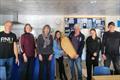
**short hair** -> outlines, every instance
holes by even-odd
[[[74,28],[79,27],[80,29],[80,25],[79,24],[75,24],[74,27]]]
[[[110,25],[115,26],[115,23],[111,21],[111,22],[108,23],[108,28]]]
[[[32,30],[33,29],[31,25],[28,23],[26,25],[25,23],[24,31],[26,34],[26,28],[28,25],[31,29]]]
[[[12,21],[8,20],[4,22],[4,25],[8,23],[11,23],[13,25]]]

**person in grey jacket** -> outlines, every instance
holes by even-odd
[[[47,79],[45,80],[50,80],[50,61],[52,60],[53,52],[53,38],[51,34],[50,35],[51,29],[49,25],[46,25],[43,27],[42,34],[39,35],[37,41],[37,46],[39,58],[40,66],[40,72],[39,70],[40,76],[39,74],[40,79],[38,80],[43,80],[43,76],[46,76],[44,75],[43,74],[44,71],[43,71],[46,65],[46,74],[47,72],[46,77]]]

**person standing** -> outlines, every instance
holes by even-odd
[[[22,80],[33,80],[33,75],[34,65],[35,51],[36,53],[35,49],[36,51],[35,40],[33,34],[31,33],[32,29],[32,26],[30,24],[26,24],[24,28],[24,34],[22,34],[20,42],[22,51],[23,55],[22,53],[23,59],[23,72],[21,73],[22,77]]]
[[[87,80],[92,80],[92,71],[93,73],[92,68],[93,70],[95,66],[98,66],[99,59],[99,55],[101,47],[101,39],[98,37],[95,29],[91,29],[90,32],[90,36],[87,38],[86,43],[86,60],[87,74]]]
[[[108,31],[103,34],[102,45],[102,56],[104,60],[104,64],[106,67],[110,67],[111,62],[112,62],[115,70],[115,74],[120,74],[120,54],[119,50],[120,44],[120,32],[115,31],[115,23],[114,22],[110,22],[109,21],[108,26],[109,31]]]
[[[61,47],[61,32],[60,31],[56,31],[55,34],[53,45],[54,53],[56,60],[58,63],[59,64],[59,68],[60,80],[68,80],[65,72],[64,63],[63,64],[64,57],[63,56],[64,52]],[[63,77],[64,77],[64,78],[63,79]]]
[[[37,41],[37,46],[39,58],[40,66],[40,71],[39,72],[40,76],[39,74],[40,80],[43,80],[43,77],[46,76],[46,80],[50,80],[50,68],[51,70],[50,65],[52,59],[53,53],[53,38],[51,34],[51,27],[48,25],[46,25],[43,27],[42,34],[39,35]],[[48,74],[44,75],[43,76],[44,69],[46,65],[46,73]]]
[[[0,32],[0,66],[7,68],[6,69],[6,76],[7,80],[11,80],[12,76],[12,71],[14,60],[14,56],[15,58],[15,63],[18,64],[19,64],[18,55],[18,51],[16,41],[17,43],[17,38],[15,34],[11,32],[12,28],[13,25],[11,21],[6,21],[4,24],[4,31]]]
[[[85,44],[84,39],[85,37],[84,36],[80,31],[80,25],[79,24],[75,24],[74,27],[74,31],[70,33],[69,37],[72,43],[72,44],[74,47],[77,53],[77,57],[75,59],[71,59],[71,57],[69,61],[71,73],[72,78],[70,79],[73,80],[74,78],[74,74],[75,72],[74,65],[75,63],[77,68],[78,74],[78,80],[82,80],[82,70],[81,59],[82,53],[84,46],[84,42]],[[69,48],[69,47],[68,46],[68,48]]]

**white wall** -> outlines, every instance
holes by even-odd
[[[18,15],[18,21],[25,24],[28,23],[30,23],[33,27],[35,31],[34,31],[36,35],[37,36],[40,32],[41,34],[41,29],[45,24],[49,24],[54,30],[57,30],[64,31],[64,17],[92,17],[90,16],[72,16],[68,15],[70,16],[58,15]],[[12,15],[0,15],[0,24],[2,24],[7,20],[12,20],[13,21],[14,20],[14,16]],[[107,25],[110,21],[114,21],[117,25],[117,20],[120,19],[120,16],[100,16],[102,17],[106,17],[106,27]],[[14,31],[15,29],[18,35],[19,36],[23,30],[24,25],[15,25],[14,27]],[[91,16],[94,17],[99,17],[97,16]]]
[[[25,24],[28,23],[30,23],[32,25],[33,29],[33,31],[36,37],[39,35],[37,34],[40,34],[42,30],[42,27],[47,24],[49,24],[51,26],[52,30],[52,32],[54,28],[54,31],[57,30],[63,31],[64,30],[63,23],[63,17],[58,15],[43,16],[35,15],[19,15],[18,17],[18,21]],[[23,30],[24,25],[15,25],[14,30],[19,31],[17,32],[22,32]],[[19,36],[21,33],[18,33]]]
[[[13,20],[13,15],[0,15],[0,25],[1,25],[7,20]]]

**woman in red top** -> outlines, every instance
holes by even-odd
[[[20,80],[32,80],[33,72],[34,68],[33,64],[34,65],[35,51],[36,47],[35,46],[35,40],[33,34],[31,34],[32,28],[30,24],[26,24],[24,28],[24,33],[21,37],[20,43],[21,45],[23,56],[23,64],[24,68],[23,66],[22,78],[21,76],[22,79]]]

